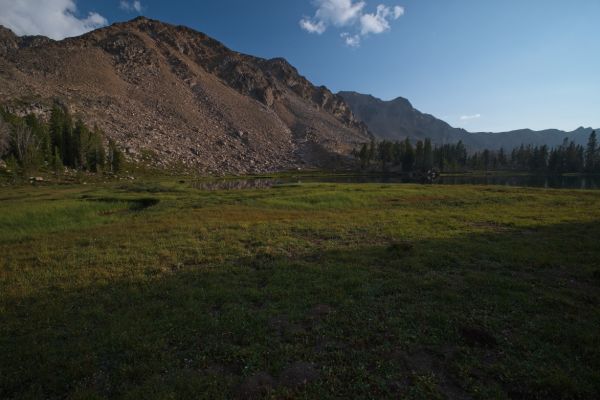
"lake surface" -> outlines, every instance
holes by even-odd
[[[433,183],[446,184],[460,184],[491,185],[526,187],[565,189],[600,189],[600,176],[577,176],[573,175],[561,176],[519,175],[521,176],[445,176],[441,177]]]
[[[564,189],[600,189],[600,175],[590,176],[578,175],[556,176],[532,175],[473,175],[441,176],[432,181],[425,179],[417,179],[393,175],[326,175],[322,176],[305,176],[277,178],[251,178],[214,180],[192,182],[195,188],[203,190],[228,190],[269,188],[277,185],[301,183],[377,183],[390,184],[417,183],[437,185],[488,185]]]

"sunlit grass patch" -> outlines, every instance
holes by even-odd
[[[129,209],[132,205],[126,201],[107,202],[103,203],[78,200],[65,200],[67,201],[46,202],[42,203],[30,202],[11,204],[10,209],[0,214],[0,241],[14,241],[40,234],[57,233],[71,229],[80,229],[97,224],[110,222],[106,219],[112,212]]]

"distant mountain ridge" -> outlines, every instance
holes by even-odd
[[[544,144],[552,147],[560,145],[566,138],[584,146],[589,136],[594,129],[581,127],[571,132],[567,132],[554,129],[535,131],[528,129],[517,130],[508,132],[490,133],[480,132],[472,133],[460,128],[455,128],[445,122],[429,114],[425,114],[414,108],[407,99],[400,97],[390,101],[384,101],[373,96],[355,92],[343,91],[338,93],[348,104],[355,115],[367,125],[372,133],[380,139],[396,141],[408,138],[419,140],[430,138],[435,144],[452,143],[460,140],[473,150],[486,148],[491,149],[503,148],[509,150],[522,144],[539,146]]]
[[[587,144],[590,134],[597,129],[580,127],[575,130],[569,132],[556,129],[551,129],[536,131],[529,129],[524,129],[505,132],[487,133],[485,132],[471,133],[479,148],[484,148],[495,149],[499,148],[510,149],[520,146],[521,144],[538,146],[545,145],[552,147],[556,147],[562,144],[565,138],[570,141],[574,141],[576,144],[583,145]]]
[[[237,173],[262,172],[304,167],[326,167],[349,161],[350,151],[371,138],[366,126],[355,117],[343,99],[322,86],[317,88],[284,59],[278,58],[268,60],[232,51],[216,40],[189,28],[140,17],[131,21],[114,24],[74,38],[56,41],[43,37],[18,37],[8,29],[0,27],[0,104],[19,114],[32,112],[45,117],[54,103],[64,104],[89,125],[97,125],[124,148],[131,160],[143,160],[160,167],[183,166],[207,173]]]
[[[351,151],[373,138],[373,134],[382,139],[397,140],[407,137],[418,139],[431,138],[436,144],[462,141],[471,149],[516,147],[522,143],[559,145],[565,137],[583,145],[592,129],[582,128],[570,133],[554,130],[536,132],[528,130],[500,133],[470,133],[415,109],[408,100],[401,98],[389,101],[353,92],[334,94],[324,86],[316,87],[283,58],[265,59],[235,52],[209,36],[186,27],[140,17],[127,22],[114,24],[74,38],[56,41],[40,36],[20,37],[0,25],[0,105],[20,115],[31,113],[47,118],[53,105],[64,105],[89,126],[96,125],[124,149],[129,159],[165,168],[182,166],[203,173],[241,173],[264,172],[310,167],[325,168],[352,165]]]

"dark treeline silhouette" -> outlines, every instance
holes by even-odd
[[[557,147],[522,145],[508,152],[503,149],[497,150],[486,150],[470,153],[461,141],[454,144],[448,144],[432,147],[431,140],[417,141],[414,146],[409,139],[398,142],[385,141],[363,144],[361,148],[353,153],[360,160],[361,169],[375,169],[387,172],[391,171],[406,172],[425,172],[435,170],[442,172],[462,172],[470,170],[503,170],[526,171],[545,173],[600,173],[600,148],[598,144],[596,132],[592,132],[589,138],[587,146],[581,146],[565,138],[563,144]]]
[[[106,150],[103,141],[104,134],[95,126],[92,130],[79,119],[74,120],[66,108],[56,106],[52,109],[48,123],[32,114],[20,117],[4,109],[0,109],[0,158],[27,171],[43,168],[48,168],[57,172],[66,167],[74,169],[92,172],[106,171],[116,173],[122,168],[123,156],[113,140],[108,140],[108,149]]]

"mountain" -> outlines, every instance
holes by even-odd
[[[19,114],[33,112],[46,117],[54,104],[63,104],[90,125],[96,124],[121,145],[130,159],[144,160],[161,167],[181,165],[203,172],[234,173],[259,172],[301,167],[326,167],[344,162],[353,148],[372,137],[364,124],[357,119],[343,99],[323,87],[315,87],[284,59],[263,59],[233,51],[206,35],[188,28],[140,17],[125,23],[119,23],[73,38],[57,41],[42,37],[17,37],[8,29],[0,27],[0,104]]]
[[[521,145],[521,144],[538,146],[545,145],[552,147],[556,147],[562,144],[565,138],[569,141],[573,141],[580,145],[587,145],[590,134],[596,129],[580,127],[575,130],[568,132],[555,129],[536,131],[529,129],[524,129],[506,132],[491,133],[481,132],[470,134],[479,148],[498,149],[502,147],[505,149],[512,149]]]
[[[430,138],[437,143],[445,143],[458,141],[468,133],[464,130],[452,127],[444,121],[438,119],[431,115],[423,113],[415,109],[407,99],[400,97],[390,101],[384,101],[375,97],[355,92],[343,92],[338,93],[348,104],[356,116],[366,124],[374,135],[381,139],[392,140],[398,140],[406,138],[417,139]]]
[[[566,138],[582,145],[586,144],[589,136],[593,129],[581,127],[574,131],[568,132],[552,129],[540,131],[525,129],[507,132],[493,133],[486,133],[482,132],[472,133],[460,128],[455,128],[431,115],[423,113],[413,107],[409,101],[401,97],[387,102],[369,95],[352,92],[339,92],[338,94],[346,101],[356,116],[365,123],[373,134],[380,139],[397,141],[407,138],[419,140],[430,138],[435,144],[452,143],[460,140],[473,150],[477,150],[485,148],[494,149],[511,149],[522,144],[557,146]]]

